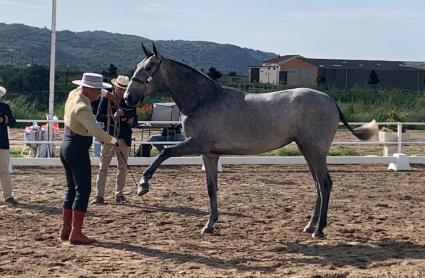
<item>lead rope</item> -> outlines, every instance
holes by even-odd
[[[107,125],[108,123],[107,130],[108,135],[110,133],[109,132],[111,124],[111,117],[114,123],[114,138],[118,138],[119,133],[120,129],[120,116],[116,119],[112,117],[112,104],[110,100],[108,100],[107,119]],[[132,178],[135,184],[136,189],[138,185],[132,172],[125,158],[125,157],[121,150],[120,153]],[[146,210],[146,212],[150,212],[148,207],[142,195],[142,200],[145,206]],[[119,110],[119,105],[118,105],[114,103],[114,107],[115,105]],[[108,154],[112,156],[113,149],[111,149],[111,153]],[[147,222],[147,214],[146,216],[146,224]]]

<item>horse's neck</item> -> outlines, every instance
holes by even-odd
[[[174,61],[166,59],[163,63],[165,62],[164,69],[166,73],[166,79],[164,87],[170,94],[182,113],[186,115],[200,103],[204,100],[220,93],[222,87],[218,83],[205,76],[201,73],[191,68]]]

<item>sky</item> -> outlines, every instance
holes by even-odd
[[[154,1],[134,0],[57,0],[57,31],[68,30],[76,32],[100,30],[116,33],[136,35],[153,40],[174,40],[207,41],[238,46],[283,55],[298,54],[309,58],[414,61],[425,61],[425,0],[297,0],[269,0],[265,1],[247,0],[158,0]],[[1,23],[20,23],[31,26],[51,28],[52,0],[0,0]]]

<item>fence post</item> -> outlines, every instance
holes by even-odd
[[[397,147],[397,153],[401,153],[402,151],[402,126],[401,122],[397,122],[397,135],[398,139],[397,137],[398,142]]]
[[[390,163],[388,169],[398,171],[410,171],[411,169],[409,164],[407,155],[403,153],[401,153],[402,151],[402,124],[401,122],[397,122],[397,153],[393,154],[393,156],[397,158],[397,162],[395,163]]]

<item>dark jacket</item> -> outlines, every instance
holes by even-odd
[[[92,101],[91,102],[92,111],[93,115],[96,115],[98,110],[99,102],[100,104],[100,99],[96,99],[98,100]]]
[[[132,131],[131,128],[137,126],[137,119],[136,108],[128,106],[122,97],[119,107],[121,107],[124,112],[124,115],[120,116],[118,125],[119,129],[119,133],[117,138],[122,138],[129,147],[131,144]],[[100,102],[96,116],[96,121],[105,123],[103,129],[107,132],[107,124],[108,118],[107,114],[108,108],[108,100],[106,97],[102,97]],[[111,101],[111,109],[109,133],[110,135],[115,136],[114,123],[113,116],[117,109],[116,104]],[[123,121],[121,121],[121,118],[130,118],[134,117],[132,125],[130,125]]]
[[[8,123],[7,124],[3,123],[0,123],[0,149],[9,149],[9,144],[8,131],[7,126],[12,127],[16,126],[16,121],[14,117],[13,118],[12,113],[8,104],[1,102],[0,103],[0,116],[7,115],[8,119]]]

